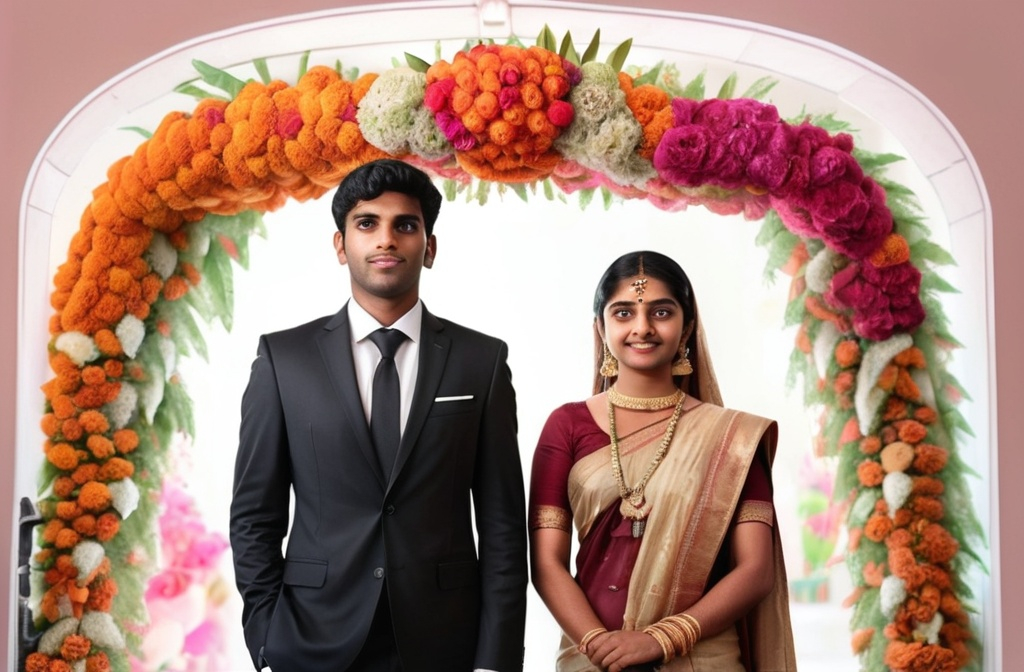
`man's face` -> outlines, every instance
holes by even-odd
[[[420,204],[416,198],[397,192],[385,192],[375,199],[359,201],[346,217],[344,237],[340,232],[335,233],[334,242],[339,262],[349,267],[353,297],[364,306],[382,299],[394,304],[412,306],[418,298],[418,287],[421,269],[432,265],[436,249],[435,236],[427,237]]]

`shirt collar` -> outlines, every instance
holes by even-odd
[[[359,342],[367,338],[369,334],[383,326],[354,299],[348,302],[348,314],[351,334],[354,342]],[[393,323],[390,327],[402,331],[414,344],[419,342],[422,322],[423,306],[422,301],[418,301],[410,310]]]

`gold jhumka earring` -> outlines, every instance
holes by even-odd
[[[679,352],[679,359],[672,364],[671,375],[689,375],[694,371],[688,357],[689,349],[685,344],[685,339],[680,343]]]
[[[619,372],[618,365],[618,361],[611,353],[606,343],[603,343],[603,357],[600,369],[600,374],[605,377],[609,378],[617,376]]]

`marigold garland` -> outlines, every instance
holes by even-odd
[[[851,603],[879,593],[886,607],[858,611],[851,645],[867,669],[952,670],[969,665],[976,645],[959,588],[964,542],[980,538],[980,531],[957,539],[944,525],[951,514],[944,481],[957,479],[954,438],[958,384],[943,370],[942,350],[955,341],[924,312],[922,276],[933,271],[914,249],[921,236],[913,221],[889,207],[907,195],[887,192],[877,177],[883,162],[855,149],[853,138],[805,119],[787,123],[774,107],[750,98],[691,100],[652,76],[627,74],[602,63],[578,64],[544,47],[480,44],[431,65],[424,72],[344,77],[332,68],[313,66],[292,86],[282,81],[241,83],[228,101],[204,97],[191,112],[169,112],[133,154],[114,163],[94,193],[53,282],[50,360],[53,377],[42,386],[47,402],[41,421],[48,478],[36,563],[41,576],[38,618],[44,630],[93,614],[113,614],[123,603],[117,595],[147,572],[146,551],[123,534],[134,510],[147,505],[139,490],[159,485],[168,427],[188,427],[187,401],[173,373],[176,355],[197,343],[186,335],[193,310],[223,317],[231,305],[219,303],[219,263],[242,259],[249,228],[215,229],[215,218],[274,210],[290,199],[318,198],[357,166],[377,158],[396,155],[447,180],[452,193],[470,188],[474,181],[559,188],[588,200],[596,190],[673,211],[694,205],[765,220],[763,235],[780,269],[792,276],[791,301],[798,328],[794,364],[806,379],[808,403],[824,403],[820,451],[840,454],[851,503],[849,559],[856,587]],[[28,672],[79,669],[101,672],[123,665],[125,653],[75,630],[25,660]],[[117,627],[129,634],[145,616],[119,611]],[[606,139],[629,139],[621,156],[606,151]],[[151,511],[137,525],[152,526]],[[897,337],[912,335],[910,348]]]

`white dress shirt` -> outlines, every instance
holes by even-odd
[[[373,377],[381,356],[379,349],[367,336],[383,326],[353,299],[347,303],[353,360],[361,402],[368,424],[371,418]],[[399,377],[401,405],[400,414],[400,432],[404,433],[412,402],[418,371],[418,359],[423,309],[422,302],[418,301],[414,307],[388,327],[402,331],[408,337],[399,347],[395,355],[395,362]]]

